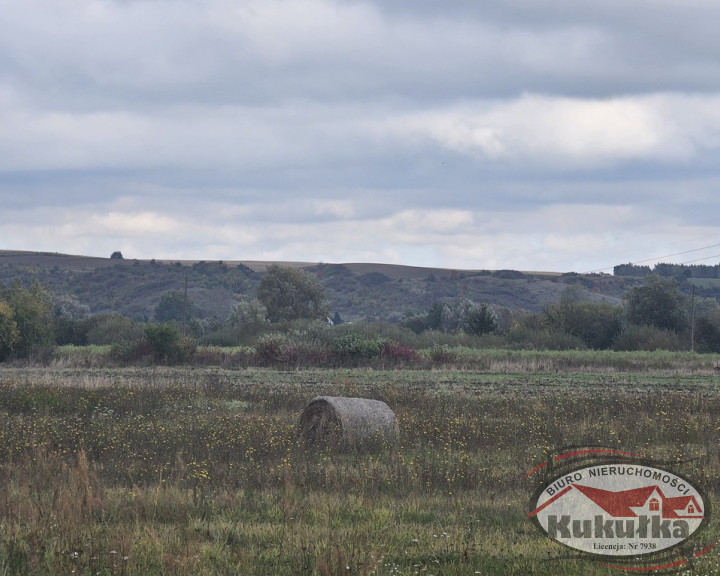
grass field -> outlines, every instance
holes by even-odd
[[[0,368],[0,575],[218,575],[249,574],[326,575],[617,574],[585,560],[562,560],[567,551],[542,536],[525,517],[533,484],[522,477],[556,447],[580,444],[606,444],[660,459],[693,458],[690,472],[716,503],[720,488],[720,377],[712,368],[717,359],[688,355],[638,356],[622,362],[633,371],[603,370],[601,358],[592,363],[588,352],[582,370],[574,362],[539,355],[492,364],[493,370],[372,371],[368,370],[230,370],[214,368]],[[297,439],[297,424],[304,405],[318,393],[383,399],[396,413],[400,424],[398,444],[365,453],[304,449]],[[686,573],[720,574],[718,554],[711,550]],[[720,530],[713,520],[697,546],[720,540]],[[534,372],[521,362],[534,362]]]

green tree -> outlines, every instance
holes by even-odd
[[[480,334],[493,331],[497,326],[497,317],[493,309],[485,303],[479,305],[466,298],[456,300],[434,305],[428,316],[437,317],[439,310],[439,329],[446,333],[454,333],[462,330],[471,334]]]
[[[180,340],[181,335],[177,327],[171,324],[148,324],[145,328],[145,336],[153,352],[153,355],[157,360],[166,359],[171,356],[174,348]]]
[[[640,266],[629,263],[627,264],[616,265],[613,272],[615,276],[629,276],[640,277],[647,276],[651,274],[651,270],[649,266]]]
[[[479,335],[492,332],[498,327],[498,318],[493,308],[486,303],[482,303],[470,308],[465,319],[464,326],[464,330],[469,334]]]
[[[440,330],[442,326],[443,311],[446,305],[441,302],[435,302],[432,307],[428,312],[427,317],[428,328],[432,330]]]
[[[184,292],[179,290],[172,290],[163,294],[154,312],[154,317],[157,322],[182,322],[190,319],[195,314],[195,308],[191,302],[186,297]]]
[[[137,341],[141,339],[144,331],[142,326],[131,319],[116,313],[92,316],[92,322],[88,322],[87,341],[88,344],[103,345],[115,344],[121,342]]]
[[[431,308],[425,313],[412,314],[405,320],[404,325],[415,333],[419,334],[427,330],[440,330],[442,325],[442,319],[443,309],[445,305],[441,302],[435,302]]]
[[[242,337],[254,336],[260,333],[267,324],[267,312],[264,306],[257,300],[251,301],[243,301],[238,303],[230,317],[229,321],[231,326],[237,330]]]
[[[88,318],[90,314],[90,307],[86,304],[80,302],[74,295],[68,294],[54,294],[52,300],[52,308],[55,343],[59,345],[65,345],[69,344],[78,345],[83,345],[87,344],[87,334]]]
[[[14,314],[12,309],[8,303],[4,301],[0,301],[0,361],[3,361],[13,350],[19,339],[19,334],[17,324],[14,319]]]
[[[595,349],[607,349],[611,347],[615,338],[621,332],[623,311],[621,307],[607,303],[561,299],[561,301],[545,307],[544,314],[547,326],[553,332],[563,332],[580,338],[587,347]]]
[[[182,336],[178,328],[174,324],[166,323],[153,323],[145,326],[145,337],[152,351],[153,357],[158,362],[172,363],[182,361],[188,359],[194,352],[196,347],[194,341],[189,338]]]
[[[314,277],[299,269],[271,265],[263,276],[256,294],[257,298],[266,307],[268,320],[272,322],[288,321],[299,319],[309,319],[324,318],[327,314],[324,304],[324,289],[321,283]]]
[[[642,285],[631,288],[625,295],[627,319],[631,324],[653,326],[665,330],[679,332],[687,328],[688,322],[686,299],[684,295],[679,291],[677,283],[674,279],[652,275],[645,278]]]
[[[18,338],[13,351],[20,356],[27,356],[36,347],[49,345],[54,342],[54,335],[51,298],[48,292],[36,280],[27,289],[20,280],[16,279],[10,287],[0,286],[0,300],[4,300],[12,310],[18,333]]]
[[[720,306],[715,298],[697,298],[695,305],[695,347],[698,352],[712,352],[716,353],[720,352]]]

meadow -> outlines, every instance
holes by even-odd
[[[567,550],[543,537],[525,517],[535,479],[522,477],[558,446],[602,444],[661,459],[691,459],[691,473],[716,505],[720,487],[720,376],[717,356],[676,353],[535,353],[475,355],[458,365],[436,365],[426,370],[233,368],[229,367],[75,367],[63,360],[48,367],[0,366],[0,576],[70,575],[391,575],[618,574],[588,560],[566,560]],[[398,443],[365,452],[305,448],[296,433],[304,404],[318,394],[368,397],[385,401],[399,417]],[[686,568],[688,574],[720,574],[718,554],[714,549]],[[714,521],[696,544],[701,547],[720,539],[720,530]]]

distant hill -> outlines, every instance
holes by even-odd
[[[225,261],[169,261],[100,258],[52,253],[13,251],[0,251],[0,282],[8,283],[19,277],[26,283],[37,279],[68,304],[88,313],[118,312],[138,320],[151,320],[162,295],[171,290],[184,290],[186,283],[190,299],[202,317],[220,320],[226,319],[238,302],[253,299],[261,277],[271,263],[300,268],[314,275],[323,283],[331,314],[338,313],[343,320],[380,319],[397,322],[414,313],[427,311],[436,301],[448,298],[467,298],[476,302],[486,302],[497,308],[540,312],[548,303],[557,301],[569,285],[577,285],[588,299],[620,303],[624,289],[642,280],[601,274],[549,273],[503,270],[458,270],[373,263],[330,264],[305,262]]]

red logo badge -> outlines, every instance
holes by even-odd
[[[563,545],[604,565],[626,570],[678,568],[710,549],[714,543],[699,550],[687,544],[708,524],[710,513],[709,502],[690,480],[661,463],[653,462],[636,455],[605,448],[576,448],[561,452],[528,473],[525,477],[540,477],[540,483],[531,500],[528,516],[546,536]]]

